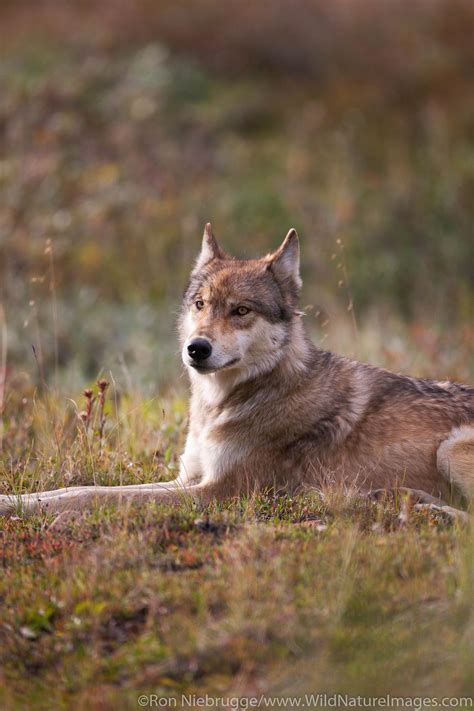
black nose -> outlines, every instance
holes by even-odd
[[[211,355],[212,349],[210,342],[205,339],[201,338],[194,338],[187,347],[188,354],[194,361],[199,362],[206,360]]]

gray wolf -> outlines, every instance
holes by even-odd
[[[366,493],[396,489],[414,490],[423,499],[443,507],[446,502],[474,498],[474,389],[465,385],[408,377],[344,358],[316,347],[306,334],[298,301],[301,286],[298,236],[292,228],[279,248],[260,259],[240,260],[229,256],[216,241],[209,223],[205,228],[202,247],[185,294],[179,324],[182,358],[191,380],[189,429],[178,478],[172,483],[111,487],[78,487],[0,499],[0,513],[9,514],[20,504],[25,513],[40,510],[51,512],[86,509],[97,502],[133,500],[139,501],[180,502],[185,493],[202,502],[267,490],[294,492],[305,487],[337,486]]]

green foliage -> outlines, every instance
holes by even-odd
[[[330,490],[293,496],[261,495],[200,508],[185,500],[181,506],[101,507],[77,519],[56,519],[43,515],[0,520],[0,598],[3,604],[0,631],[0,702],[3,708],[86,706],[94,700],[105,708],[132,708],[139,693],[251,694],[256,680],[267,694],[296,694],[317,691],[375,694],[400,693],[419,695],[429,686],[431,695],[463,695],[470,685],[472,556],[471,531],[448,524],[441,516],[407,509],[404,501],[379,503]],[[1,493],[31,491],[92,482],[109,485],[165,480],[175,475],[185,433],[185,404],[182,399],[147,400],[137,393],[119,394],[101,381],[74,398],[75,408],[50,391],[39,395],[17,385],[6,405],[11,425],[4,433]],[[102,387],[106,399],[102,407],[98,399]]]
[[[0,637],[3,704],[15,708],[14,699],[35,703],[35,708],[87,703],[87,699],[114,699],[125,708],[134,695],[151,691],[173,696],[183,693],[251,693],[256,677],[266,693],[293,694],[322,691],[346,693],[421,695],[429,685],[431,696],[468,694],[470,675],[465,631],[470,619],[468,609],[470,564],[465,557],[473,546],[467,533],[415,512],[403,526],[393,505],[326,497],[324,503],[316,495],[295,498],[230,504],[201,511],[150,506],[119,511],[102,509],[59,528],[46,518],[38,524],[21,520],[0,522],[1,537],[11,542],[0,551],[6,573],[0,582],[4,614]],[[261,522],[262,509],[270,506],[273,515]]]
[[[447,56],[455,57],[463,68],[471,55],[453,26],[448,37],[439,31],[443,2],[429,25],[422,6],[412,9],[409,34],[405,34],[403,17],[391,10],[388,17],[376,16],[386,50],[377,41],[371,48],[377,72],[369,72],[368,59],[345,24],[339,3],[326,7],[300,0],[303,16],[280,7],[273,19],[241,0],[230,4],[228,17],[213,18],[229,34],[224,51],[222,37],[204,42],[198,35],[212,10],[207,2],[174,17],[187,26],[183,36],[170,29],[171,6],[161,1],[159,12],[145,2],[143,19],[131,17],[126,4],[106,22],[107,41],[88,32],[89,22],[100,10],[91,2],[78,19],[71,3],[55,16],[46,12],[28,26],[29,42],[5,42],[2,54],[2,117],[6,138],[0,167],[2,240],[0,246],[1,289],[9,332],[9,362],[32,371],[31,344],[35,345],[41,368],[48,378],[57,363],[67,379],[96,376],[100,369],[122,365],[143,382],[168,381],[174,352],[174,316],[205,222],[210,219],[223,243],[237,255],[256,256],[276,246],[292,224],[301,232],[306,301],[326,318],[340,319],[352,298],[359,321],[371,315],[450,326],[473,322],[474,240],[472,236],[474,175],[473,104],[462,73],[454,82]],[[333,51],[339,53],[339,73],[333,73],[320,33],[326,22],[335,27]],[[406,66],[397,66],[397,47],[412,36],[425,42]],[[62,18],[74,26],[73,41],[65,43],[58,28]],[[299,40],[282,45],[278,35],[285,23]],[[468,24],[471,16],[465,3],[457,2],[455,18]],[[10,7],[3,20],[5,35],[10,21],[23,22]],[[338,238],[344,245],[346,276],[339,269]],[[217,46],[223,65],[216,67],[212,57]],[[438,50],[438,60],[426,50],[430,41]],[[365,19],[357,17],[358,32],[364,33]],[[247,48],[249,53],[243,65],[236,58]],[[243,31],[246,21],[253,23],[253,35]],[[303,22],[305,12],[320,23]],[[51,34],[47,43],[42,39],[43,29]]]

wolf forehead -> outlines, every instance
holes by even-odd
[[[271,321],[288,320],[291,315],[290,305],[282,289],[272,272],[267,269],[263,259],[244,260],[231,259],[227,260],[217,260],[204,267],[197,273],[193,274],[185,294],[185,301],[189,306],[198,298],[202,299],[212,307],[216,308],[243,304],[250,307],[255,311]]]

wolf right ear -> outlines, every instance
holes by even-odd
[[[210,223],[206,223],[204,230],[201,251],[196,261],[194,268],[194,272],[198,271],[206,264],[215,259],[224,259],[227,255],[218,244],[216,239],[212,231],[212,227]]]
[[[271,269],[279,281],[285,285],[294,285],[298,292],[303,284],[300,275],[299,240],[295,229],[291,228],[281,246],[273,253],[267,256],[267,269]]]

